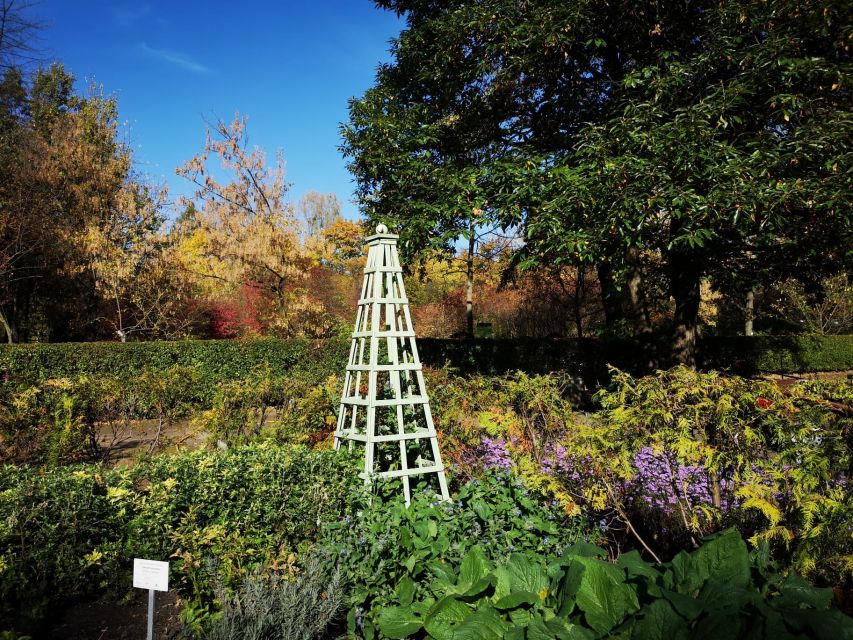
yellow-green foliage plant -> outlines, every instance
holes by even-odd
[[[597,425],[579,430],[568,445],[576,456],[589,456],[598,469],[616,470],[617,479],[637,492],[659,480],[658,470],[642,468],[641,452],[691,470],[693,486],[673,487],[673,512],[681,512],[683,525],[694,534],[705,534],[728,522],[738,524],[754,545],[765,539],[780,553],[789,553],[799,571],[837,583],[850,578],[853,568],[853,506],[848,475],[851,465],[851,407],[824,397],[847,393],[807,384],[784,390],[774,383],[701,372],[679,367],[637,380],[622,372],[613,371],[614,387],[597,395],[602,408]],[[704,479],[707,489],[694,484]]]
[[[462,476],[470,478],[477,476],[483,466],[505,468],[514,467],[529,488],[551,495],[568,515],[578,515],[580,511],[577,501],[553,475],[543,471],[543,465],[557,442],[561,442],[573,427],[574,419],[566,391],[572,381],[568,377],[556,374],[531,375],[520,371],[506,376],[454,376],[446,369],[428,371],[428,384],[432,394],[434,412],[444,456],[453,462]]]
[[[321,384],[314,384],[301,377],[275,375],[268,367],[258,366],[250,376],[219,384],[211,408],[199,413],[193,421],[196,428],[209,435],[211,442],[229,445],[260,438],[286,443],[317,444],[324,441],[334,427],[337,404],[336,395],[339,391],[338,377],[330,376]]]

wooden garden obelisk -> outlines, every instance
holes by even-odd
[[[444,499],[450,499],[420,361],[397,248],[397,235],[389,233],[386,225],[378,225],[376,234],[367,238],[368,254],[346,371],[335,436],[336,450],[346,441],[350,449],[364,446],[364,472],[359,475],[367,482],[375,478],[400,478],[407,505],[411,499],[412,479],[423,478],[438,485],[436,489]]]

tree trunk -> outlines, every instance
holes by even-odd
[[[745,317],[744,334],[747,336],[753,336],[754,305],[754,289],[750,288],[746,293],[745,308]]]
[[[643,283],[642,274],[639,265],[638,251],[634,246],[626,251],[626,258],[630,267],[627,285],[628,298],[627,302],[633,325],[637,333],[646,333],[651,331],[651,323]]]
[[[669,261],[671,288],[671,293],[675,301],[675,310],[673,327],[672,356],[673,364],[681,364],[696,369],[696,356],[697,334],[700,301],[700,285],[701,273],[690,256],[682,254],[670,254]]]
[[[0,311],[0,324],[6,332],[7,341],[10,345],[14,342],[13,337],[13,331],[6,318],[2,311]]]
[[[466,263],[466,336],[470,339],[474,338],[473,290],[474,276],[474,262],[475,240],[474,225],[472,221],[469,230],[469,242],[468,253]]]
[[[605,318],[605,322],[608,327],[611,327],[619,321],[624,319],[624,312],[621,304],[620,295],[615,282],[611,263],[603,262],[597,266],[597,273],[600,285],[602,302]]]
[[[585,278],[585,266],[582,264],[577,267],[577,275],[575,284],[574,307],[574,316],[577,338],[583,338],[582,308]]]

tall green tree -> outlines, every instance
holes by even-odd
[[[597,266],[606,303],[619,300],[611,290],[621,285],[631,306],[642,302],[641,262],[660,264],[675,305],[673,337],[675,360],[694,362],[700,280],[771,278],[813,267],[825,271],[842,266],[849,197],[849,28],[844,2],[652,2],[463,0],[427,2],[403,0],[377,3],[406,17],[406,28],[393,45],[394,62],[379,69],[376,86],[352,105],[344,143],[364,209],[371,216],[387,216],[412,229],[414,246],[466,222],[452,206],[460,184],[473,184],[483,209],[506,225],[521,225],[529,241],[517,262],[523,266],[588,262]]]
[[[527,221],[533,249],[548,257],[557,248],[596,260],[616,246],[661,255],[674,302],[674,356],[677,361],[694,364],[701,280],[708,277],[719,282],[769,280],[790,276],[811,280],[850,266],[853,186],[850,143],[853,127],[850,96],[850,23],[843,3],[778,1],[741,2],[709,7],[696,29],[701,46],[687,52],[669,51],[655,63],[636,69],[623,79],[624,92],[612,117],[582,128],[566,161],[545,172],[549,186],[542,208]]]
[[[477,231],[498,224],[507,229],[523,221],[536,203],[532,188],[519,184],[518,175],[553,163],[570,149],[581,123],[605,115],[624,75],[629,69],[652,58],[664,47],[689,46],[688,29],[698,10],[691,2],[574,2],[505,0],[425,2],[402,0],[377,3],[406,18],[406,28],[392,44],[393,63],[380,67],[375,86],[350,105],[350,121],[344,128],[344,151],[357,182],[362,208],[369,219],[397,223],[403,236],[403,247],[410,254],[450,254],[458,238],[468,239],[470,256]],[[613,321],[622,313],[614,290],[625,256],[614,254],[598,263],[602,282],[610,285],[604,301]]]

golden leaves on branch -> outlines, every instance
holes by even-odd
[[[274,164],[268,164],[266,155],[260,148],[250,146],[246,126],[246,118],[237,114],[230,124],[220,121],[208,126],[204,150],[176,170],[195,185],[194,203],[197,208],[193,217],[194,228],[180,243],[181,260],[187,271],[195,276],[200,287],[211,298],[239,295],[247,287],[257,289],[263,294],[256,310],[264,326],[279,335],[312,334],[325,325],[322,306],[311,298],[306,287],[306,279],[325,251],[321,241],[302,242],[303,229],[300,225],[293,207],[286,199],[289,187],[285,180],[284,161],[281,153],[277,154]],[[310,220],[317,227],[322,227],[326,217],[337,217],[339,209],[336,199],[324,202],[315,197]],[[318,246],[320,255],[310,250]]]

